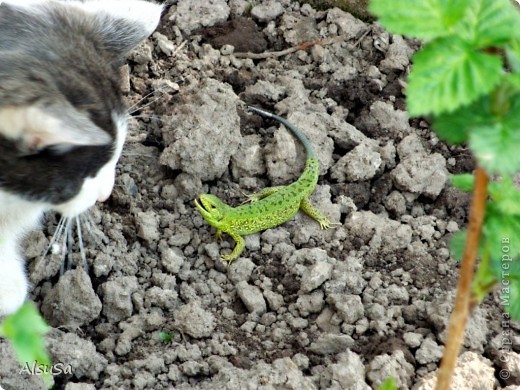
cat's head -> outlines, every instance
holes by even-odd
[[[162,6],[143,1],[71,1],[63,2],[51,0],[9,1],[0,2],[0,192],[43,204],[67,216],[74,216],[92,206],[96,200],[104,201],[109,195],[114,183],[115,165],[120,155],[126,133],[126,111],[120,91],[119,67],[126,54],[152,33],[159,22]]]

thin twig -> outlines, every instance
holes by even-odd
[[[449,390],[452,376],[456,367],[457,359],[463,339],[465,329],[470,312],[471,294],[471,288],[473,280],[475,266],[484,217],[487,198],[487,191],[488,177],[485,171],[478,166],[475,173],[475,184],[469,217],[467,237],[466,241],[461,265],[459,273],[460,274],[454,308],[451,315],[450,320],[443,358],[442,359],[437,379],[436,390]]]
[[[281,51],[267,52],[261,53],[243,52],[239,52],[232,54],[237,58],[258,59],[262,59],[275,58],[287,55],[300,50],[306,50],[314,46],[318,45],[322,46],[329,45],[334,43],[343,41],[344,37],[340,36],[336,36],[331,38],[309,42],[305,42],[296,46]]]

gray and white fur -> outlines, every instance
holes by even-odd
[[[112,191],[116,165],[122,149],[126,133],[126,110],[120,90],[119,68],[128,53],[153,32],[159,21],[163,6],[144,1],[104,0],[76,1],[33,0],[0,1],[0,316],[12,313],[22,305],[27,296],[28,284],[24,261],[20,253],[20,242],[26,232],[36,227],[44,211],[56,211],[67,217],[74,217],[89,208],[97,201],[105,201]]]

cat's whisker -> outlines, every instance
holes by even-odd
[[[88,273],[88,265],[85,251],[83,242],[81,226],[80,220],[80,216],[76,216],[76,226],[78,238],[79,247],[83,265],[84,270]]]
[[[92,228],[93,223],[92,220],[91,214],[87,212],[81,215],[82,222],[86,229],[89,234],[89,235],[93,235]]]
[[[132,110],[133,110],[141,103],[150,96],[156,93],[159,90],[155,90],[149,93],[144,96],[131,106],[127,109],[127,111],[130,115]]]
[[[134,113],[160,100],[163,99],[166,94],[166,92],[161,92],[161,95],[160,95],[147,103],[141,106],[136,108],[132,111],[129,111],[128,114],[130,116]],[[159,91],[158,89],[157,91]]]
[[[61,234],[64,224],[65,219],[62,216],[59,221],[55,231],[45,251],[39,260],[43,260],[51,250],[52,253],[53,251],[52,249],[57,240],[58,242]]]
[[[66,242],[67,248],[67,271],[70,271],[72,268],[72,252],[73,254],[72,247],[74,242],[72,228],[72,218],[68,220],[68,225]]]
[[[69,237],[71,226],[71,222],[72,222],[70,218],[66,218],[66,222],[64,230],[63,235],[61,246],[61,256],[60,261],[61,259],[60,275],[63,275],[65,271],[65,261],[67,257],[69,245],[68,246]]]
[[[163,116],[162,115],[148,114],[141,114],[143,115],[138,115],[132,116],[129,118],[136,119],[162,119]]]
[[[149,93],[143,97],[127,109],[128,114],[130,115],[139,110],[156,101],[166,95],[166,90],[169,89],[176,91],[175,90],[172,86],[168,85],[164,85],[160,87]],[[145,100],[149,97],[159,92],[162,94],[157,98],[143,106],[139,107],[138,106]]]

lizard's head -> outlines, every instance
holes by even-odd
[[[218,228],[219,222],[224,218],[226,209],[230,207],[227,205],[217,197],[211,194],[203,194],[199,196],[200,203],[195,199],[195,204],[198,210],[205,220],[211,225]]]

